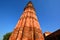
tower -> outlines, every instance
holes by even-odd
[[[24,11],[18,22],[16,26],[9,39],[10,40],[44,40],[41,29],[40,28],[40,24],[39,26],[38,20],[36,16],[36,13],[31,1],[30,2],[29,1],[27,5],[24,9]]]

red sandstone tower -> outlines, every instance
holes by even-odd
[[[24,11],[18,22],[16,26],[9,39],[10,40],[44,40],[41,29],[40,30],[40,26],[38,22],[38,19],[37,19],[35,10],[31,2],[31,0],[24,9]]]

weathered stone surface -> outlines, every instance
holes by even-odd
[[[40,26],[38,22],[38,20],[36,16],[35,10],[31,2],[29,2],[25,8],[23,13],[18,22],[16,26],[9,39],[10,40],[44,40],[44,38],[42,34],[42,32],[40,28]]]

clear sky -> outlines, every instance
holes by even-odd
[[[24,9],[24,8],[29,1],[32,1],[33,4],[35,9],[36,9],[36,14],[38,18],[38,20],[39,22],[43,33],[47,31],[52,32],[56,31],[56,30],[60,29],[60,0],[0,0],[0,37],[1,39],[3,35],[9,32],[12,32],[20,17],[21,16]]]

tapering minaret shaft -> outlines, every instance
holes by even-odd
[[[10,40],[44,40],[41,29],[40,30],[40,26],[38,22],[38,19],[37,19],[35,10],[31,2],[29,2],[25,8],[23,13],[18,22],[16,26],[9,39]]]

